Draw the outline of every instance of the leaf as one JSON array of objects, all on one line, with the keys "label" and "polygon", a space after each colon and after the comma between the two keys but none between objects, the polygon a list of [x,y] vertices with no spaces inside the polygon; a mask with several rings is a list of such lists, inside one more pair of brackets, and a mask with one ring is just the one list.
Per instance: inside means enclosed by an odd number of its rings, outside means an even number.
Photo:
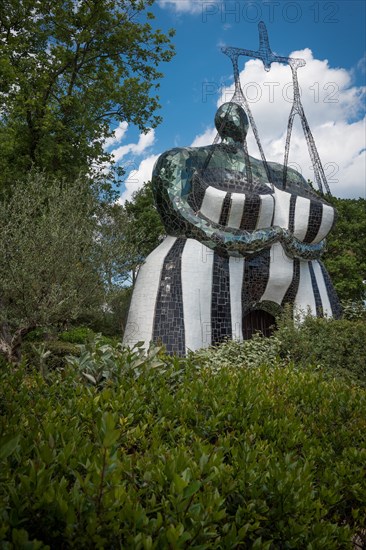
[{"label": "leaf", "polygon": [[0,460],[3,460],[8,457],[14,452],[18,445],[21,436],[19,434],[14,437],[10,436],[3,437],[0,441]]},{"label": "leaf", "polygon": [[182,494],[187,485],[187,482],[183,479],[178,474],[174,474],[173,477],[173,484],[174,492],[178,494]]},{"label": "leaf", "polygon": [[95,385],[97,384],[96,379],[91,375],[87,373],[83,372],[82,373],[85,378],[86,378]]},{"label": "leaf", "polygon": [[197,481],[193,481],[184,489],[183,496],[185,498],[189,498],[197,492],[198,492],[201,487],[201,482]]}]

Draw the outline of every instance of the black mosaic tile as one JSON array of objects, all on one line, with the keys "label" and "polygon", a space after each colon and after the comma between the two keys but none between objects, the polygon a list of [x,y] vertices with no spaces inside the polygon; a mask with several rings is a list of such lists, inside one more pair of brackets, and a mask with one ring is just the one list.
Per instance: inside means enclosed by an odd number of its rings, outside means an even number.
[{"label": "black mosaic tile", "polygon": [[198,212],[202,205],[206,190],[209,185],[202,185],[198,175],[194,173],[192,177],[192,188],[191,192],[188,196],[187,201],[189,205],[190,205],[194,212]]},{"label": "black mosaic tile", "polygon": [[269,277],[270,263],[270,249],[268,248],[249,258],[245,259],[244,268],[242,292],[242,314],[243,316],[258,303],[266,288]]},{"label": "black mosaic tile", "polygon": [[261,201],[259,195],[251,195],[247,194],[245,200],[242,218],[240,226],[240,229],[250,231],[254,230],[257,224],[259,216]]},{"label": "black mosaic tile", "polygon": [[317,317],[323,317],[323,307],[321,298],[319,290],[314,271],[313,266],[311,261],[309,261],[308,264],[310,273],[313,292],[315,300]]},{"label": "black mosaic tile", "polygon": [[295,195],[291,195],[290,201],[289,220],[289,230],[292,234],[294,232],[295,214],[295,209],[297,196]]},{"label": "black mosaic tile", "polygon": [[212,332],[212,344],[218,344],[229,338],[232,338],[231,312],[230,299],[230,285],[229,262],[228,258],[224,258],[215,253],[214,256],[213,266],[212,287],[211,318]]},{"label": "black mosaic tile", "polygon": [[319,260],[319,264],[321,268],[329,299],[332,311],[332,314],[335,319],[339,319],[342,315],[342,309],[335,290],[329,275],[323,263]]},{"label": "black mosaic tile", "polygon": [[304,239],[304,243],[311,243],[317,236],[322,220],[323,206],[320,202],[312,201],[311,200],[310,207],[308,226],[307,232]]},{"label": "black mosaic tile", "polygon": [[181,273],[181,258],[184,247],[186,243],[186,238],[176,240],[165,259],[161,275],[159,288],[156,305],[154,322],[153,337],[153,341],[163,343],[170,354],[177,353],[180,355],[185,355],[185,345],[184,320],[182,290]]},{"label": "black mosaic tile", "polygon": [[293,304],[295,300],[297,293],[299,285],[300,277],[300,260],[297,258],[293,258],[293,275],[291,283],[289,287],[286,292],[281,304],[283,308],[287,304]]},{"label": "black mosaic tile", "polygon": [[223,202],[223,204],[220,217],[219,224],[223,226],[227,226],[229,217],[231,202],[231,193],[227,193]]}]

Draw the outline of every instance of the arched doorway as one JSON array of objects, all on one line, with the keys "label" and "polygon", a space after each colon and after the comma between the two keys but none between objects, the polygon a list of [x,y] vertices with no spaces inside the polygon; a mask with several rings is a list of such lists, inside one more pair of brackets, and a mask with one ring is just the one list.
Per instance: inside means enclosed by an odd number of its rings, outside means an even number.
[{"label": "arched doorway", "polygon": [[266,311],[257,309],[251,311],[244,316],[242,326],[243,336],[243,340],[247,340],[251,338],[255,332],[259,331],[265,336],[269,336],[272,334],[275,323],[275,317]]}]

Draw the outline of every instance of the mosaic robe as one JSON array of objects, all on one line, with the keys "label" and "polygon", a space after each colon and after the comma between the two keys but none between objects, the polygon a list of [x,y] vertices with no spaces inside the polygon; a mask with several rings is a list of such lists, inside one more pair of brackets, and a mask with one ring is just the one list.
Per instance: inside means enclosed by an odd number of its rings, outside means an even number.
[{"label": "mosaic robe", "polygon": [[[143,340],[145,348],[152,341],[164,343],[168,352],[183,355],[189,350],[194,350],[221,342],[228,338],[243,340],[243,320],[249,311],[260,310],[278,313],[285,304],[290,304],[301,314],[309,312],[315,316],[340,317],[340,306],[329,276],[321,261],[315,258],[291,257],[280,240],[254,253],[239,257],[221,254],[196,239],[170,235],[148,257],[139,272],[132,299],[124,340],[129,346]],[[208,185],[195,201],[200,215],[211,223],[239,231],[252,231],[275,227],[286,228],[299,242],[314,245],[322,242],[334,224],[335,214],[333,207],[315,195],[308,197],[276,188],[268,184],[268,191],[260,193],[239,193],[222,190]]]}]

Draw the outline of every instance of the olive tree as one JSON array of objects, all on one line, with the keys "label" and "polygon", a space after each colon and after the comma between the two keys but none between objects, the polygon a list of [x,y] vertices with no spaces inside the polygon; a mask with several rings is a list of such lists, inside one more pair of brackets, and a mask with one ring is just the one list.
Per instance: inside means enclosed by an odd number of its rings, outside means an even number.
[{"label": "olive tree", "polygon": [[98,248],[101,244],[96,238],[98,219],[99,200],[89,184],[81,179],[71,182],[60,181],[32,171],[28,177],[15,185],[11,196],[0,201],[0,351],[10,362],[17,362],[20,357],[20,345],[24,336],[35,327],[54,325],[71,321],[87,310],[100,307],[103,300],[103,276],[98,260]]}]

